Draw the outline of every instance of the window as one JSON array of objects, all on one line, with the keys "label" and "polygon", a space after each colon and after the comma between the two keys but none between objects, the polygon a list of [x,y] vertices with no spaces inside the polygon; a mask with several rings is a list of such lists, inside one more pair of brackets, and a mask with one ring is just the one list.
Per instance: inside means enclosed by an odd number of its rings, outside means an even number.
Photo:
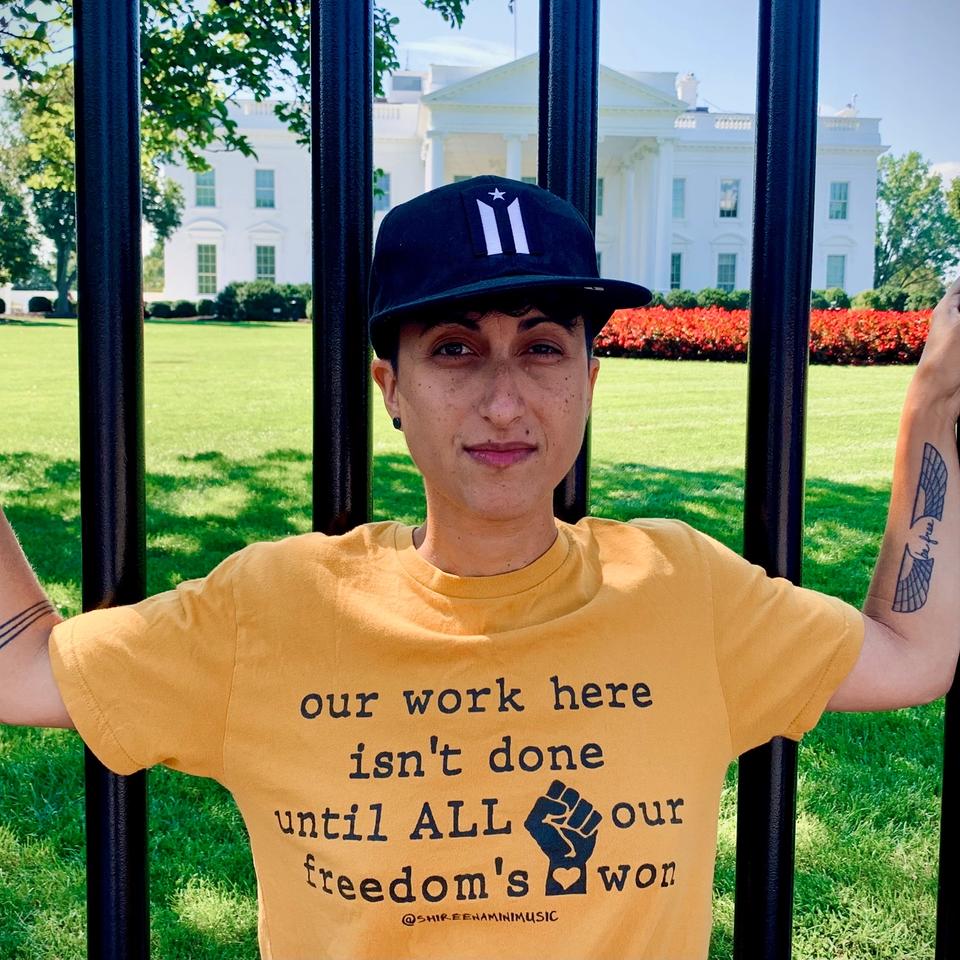
[{"label": "window", "polygon": [[596,210],[596,216],[603,216],[604,194],[604,177],[597,177],[597,184],[596,195],[597,199]]},{"label": "window", "polygon": [[273,282],[276,280],[276,257],[275,246],[271,245],[257,245],[255,248],[255,274],[257,280],[267,280]]},{"label": "window", "polygon": [[210,171],[198,172],[195,175],[195,205],[198,207],[213,207],[216,205],[215,188],[215,171],[211,169]]},{"label": "window", "polygon": [[836,287],[845,288],[845,265],[846,255],[827,255],[826,272],[826,288],[832,288]]},{"label": "window", "polygon": [[389,210],[390,206],[390,172],[384,172],[381,174],[375,174],[374,183],[375,188],[379,188],[380,193],[375,192],[373,202],[373,212]]},{"label": "window", "polygon": [[392,76],[392,89],[395,91],[422,91],[422,78],[419,76]]},{"label": "window", "polygon": [[848,182],[831,182],[830,186],[829,219],[834,220],[848,220]]},{"label": "window", "polygon": [[212,244],[197,244],[197,289],[199,295],[213,295],[217,293],[216,245]]},{"label": "window", "polygon": [[735,290],[736,280],[736,253],[718,253],[717,280],[717,287],[722,290],[729,292]]},{"label": "window", "polygon": [[452,179],[453,183],[462,182],[471,179],[471,175],[454,175]]},{"label": "window", "polygon": [[681,289],[682,285],[682,255],[679,251],[671,253],[670,278],[670,289]]},{"label": "window", "polygon": [[601,251],[597,250],[596,255],[597,268],[598,274],[602,274],[602,269],[601,265],[602,261],[602,255]]},{"label": "window", "polygon": [[275,208],[275,179],[273,170],[267,170],[259,169],[255,171],[255,207],[260,208]]},{"label": "window", "polygon": [[672,206],[672,215],[673,219],[681,220],[685,218],[685,178],[674,178],[673,183]]},{"label": "window", "polygon": [[720,193],[719,216],[722,218],[736,218],[738,215],[738,203],[740,184],[740,179],[722,179],[720,183]]},{"label": "window", "polygon": [[539,179],[535,176],[522,176],[521,179],[523,183],[537,185]]}]

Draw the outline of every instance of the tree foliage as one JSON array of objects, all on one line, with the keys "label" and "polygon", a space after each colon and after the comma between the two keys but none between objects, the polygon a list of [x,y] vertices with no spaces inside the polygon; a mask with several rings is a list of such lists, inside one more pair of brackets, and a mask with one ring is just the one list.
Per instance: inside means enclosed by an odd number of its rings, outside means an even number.
[{"label": "tree foliage", "polygon": [[[276,98],[274,113],[297,135],[297,142],[309,146],[309,3],[302,0],[140,0],[141,144],[144,218],[152,224],[159,240],[169,237],[179,224],[183,198],[178,185],[159,176],[159,165],[165,162],[181,162],[196,171],[207,169],[203,151],[216,146],[248,156],[256,154],[229,111],[240,95],[259,101]],[[66,293],[75,279],[73,194],[75,190],[72,57],[72,3],[62,0],[14,0],[0,16],[0,67],[18,84],[12,102],[29,158],[20,173],[34,192],[34,211],[42,229],[56,247],[56,280],[59,311],[66,310]],[[399,20],[381,6],[374,6],[374,94],[383,95],[383,74],[399,67],[394,29]],[[421,0],[453,28],[461,25],[468,0]]]},{"label": "tree foliage", "polygon": [[899,158],[887,155],[880,157],[879,164],[875,271],[874,288],[897,288],[908,292],[938,282],[948,270],[960,261],[960,220],[950,213],[940,174],[931,173],[929,164],[915,150]]},{"label": "tree foliage", "polygon": [[[302,0],[141,0],[141,133],[143,154],[155,161],[183,161],[191,170],[207,169],[201,152],[215,144],[250,156],[254,152],[228,111],[240,94],[261,101],[281,96],[273,109],[303,143],[309,146],[309,3]],[[14,0],[5,19],[0,18],[0,65],[18,80],[22,97],[34,99],[39,112],[44,108],[43,82],[52,65],[69,58],[72,37],[71,4],[62,0]],[[374,5],[374,93],[382,95],[384,73],[398,67],[394,29],[399,21],[382,6]],[[424,6],[437,12],[451,28],[461,26],[468,0],[422,0]]]}]

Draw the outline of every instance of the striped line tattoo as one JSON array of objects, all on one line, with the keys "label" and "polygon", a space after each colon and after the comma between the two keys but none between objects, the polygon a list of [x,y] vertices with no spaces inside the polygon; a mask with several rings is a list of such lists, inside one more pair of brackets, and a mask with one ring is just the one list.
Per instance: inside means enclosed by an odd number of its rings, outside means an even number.
[{"label": "striped line tattoo", "polygon": [[48,614],[57,612],[49,600],[45,599],[34,604],[0,624],[0,650],[12,641],[35,622]]}]

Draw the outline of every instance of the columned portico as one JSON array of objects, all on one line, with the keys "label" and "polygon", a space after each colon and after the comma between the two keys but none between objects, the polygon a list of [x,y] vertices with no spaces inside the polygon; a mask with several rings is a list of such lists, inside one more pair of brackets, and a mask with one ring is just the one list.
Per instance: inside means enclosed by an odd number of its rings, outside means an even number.
[{"label": "columned portico", "polygon": [[425,192],[440,186],[444,184],[444,141],[445,135],[442,131],[431,129],[426,132],[427,138],[424,145],[425,151],[425,173],[424,188]]},{"label": "columned portico", "polygon": [[637,271],[636,254],[636,219],[635,215],[636,203],[636,168],[634,159],[629,158],[622,167],[623,189],[622,227],[621,234],[621,259],[620,274],[623,279],[634,280]]},{"label": "columned portico", "polygon": [[525,137],[517,134],[511,134],[504,137],[506,145],[506,153],[505,174],[508,179],[521,180],[522,170],[522,143]]},{"label": "columned portico", "polygon": [[656,219],[654,232],[655,242],[655,254],[650,286],[653,290],[665,291],[669,289],[670,278],[669,274],[672,233],[672,196],[674,161],[674,142],[670,139],[657,138],[659,149],[657,154]]}]

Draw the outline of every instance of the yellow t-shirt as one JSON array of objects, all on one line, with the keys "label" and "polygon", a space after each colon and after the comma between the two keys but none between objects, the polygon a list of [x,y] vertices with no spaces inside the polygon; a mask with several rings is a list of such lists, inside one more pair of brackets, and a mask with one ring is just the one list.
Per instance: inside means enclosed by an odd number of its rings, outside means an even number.
[{"label": "yellow t-shirt", "polygon": [[719,796],[726,768],[738,754],[779,734],[796,739],[815,724],[830,696],[857,658],[863,635],[860,612],[838,599],[772,578],[717,541],[676,520],[585,518],[575,525],[557,521],[558,537],[547,551],[525,568],[492,577],[458,577],[435,568],[412,547],[412,527],[392,521],[369,523],[340,536],[308,534],[250,545],[224,560],[207,576],[132,605],[80,614],[54,627],[51,646],[54,674],[80,735],[106,766],[123,775],[158,763],[217,780],[232,792],[247,826],[258,880],[260,949],[265,960],[460,960],[703,959],[708,949]]}]

